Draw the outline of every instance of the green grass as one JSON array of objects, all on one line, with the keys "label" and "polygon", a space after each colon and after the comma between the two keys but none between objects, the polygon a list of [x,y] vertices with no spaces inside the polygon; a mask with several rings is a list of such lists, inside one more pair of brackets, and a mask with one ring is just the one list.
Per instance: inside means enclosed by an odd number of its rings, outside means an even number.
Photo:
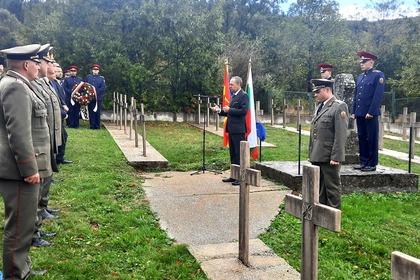
[{"label": "green grass", "polygon": [[[320,228],[319,239],[319,279],[390,279],[390,263],[392,251],[398,250],[416,257],[420,258],[420,219],[417,212],[420,207],[420,193],[392,193],[388,194],[366,193],[343,194],[342,232],[336,233]],[[283,212],[284,205],[280,205],[280,212],[266,233],[259,237],[278,254],[298,270],[300,270],[301,246],[301,221]],[[165,127],[165,135],[169,135],[170,126],[174,130],[181,130],[183,135],[188,135],[187,139],[194,136],[194,141],[182,144],[176,148],[185,152],[182,157],[174,156],[174,152],[166,148],[162,150],[158,148],[166,157],[171,157],[171,164],[188,169],[192,162],[198,160],[201,153],[201,146],[196,144],[201,140],[200,130],[190,127],[185,124],[148,123],[148,140],[156,147],[162,146],[162,139],[155,138],[157,134],[162,133],[161,126]],[[277,148],[263,148],[263,160],[298,160],[298,134],[267,126],[267,142],[277,145]],[[207,160],[217,165],[217,161],[223,161],[225,166],[228,156],[227,149],[222,147],[221,138],[216,136],[209,136],[206,145],[210,152],[206,154]],[[379,162],[383,165],[408,170],[408,163],[388,156],[380,155]],[[309,136],[302,136],[302,150],[301,161],[307,160]],[[412,172],[420,175],[420,164],[412,164]],[[396,146],[401,145],[401,141],[389,140],[391,144]],[[222,149],[222,159],[220,154],[211,151]],[[387,149],[388,139],[384,144]],[[187,134],[184,130],[191,131]],[[171,138],[173,142],[178,140]]]},{"label": "green grass", "polygon": [[84,122],[80,129],[68,129],[69,137],[66,158],[75,160],[73,165],[61,165],[61,170],[55,177],[64,181],[52,184],[50,206],[61,208],[60,219],[53,221],[46,221],[43,226],[44,230],[57,232],[57,237],[45,238],[55,243],[51,248],[31,248],[31,256],[34,269],[47,269],[48,273],[38,279],[61,279],[65,280],[76,279],[207,279],[200,266],[190,254],[185,245],[176,245],[160,227],[159,222],[150,209],[147,199],[141,186],[143,182],[142,174],[130,167],[110,135],[105,129],[89,130]]},{"label": "green grass", "polygon": [[[51,248],[32,248],[31,253],[34,269],[47,268],[48,273],[40,279],[207,279],[199,265],[189,253],[185,245],[175,244],[159,226],[159,222],[151,210],[142,188],[143,174],[128,166],[124,157],[106,130],[90,130],[84,122],[80,129],[68,129],[69,139],[66,158],[76,161],[71,165],[61,165],[61,171],[54,176],[64,180],[52,186],[50,206],[63,208],[58,221],[46,221],[43,228],[48,231],[56,231],[59,235],[47,239],[55,243]],[[385,194],[355,193],[343,195],[343,217],[341,233],[333,233],[320,228],[319,279],[390,279],[390,253],[395,249],[420,258],[420,219],[417,212],[420,206],[420,197],[419,193],[399,194]],[[147,140],[170,161],[170,170],[191,171],[202,167],[202,131],[183,123],[148,122],[147,127]],[[297,269],[300,270],[300,238],[301,224],[299,220],[281,211],[268,230],[260,238]],[[277,144],[278,148],[263,148],[263,160],[298,160],[298,134],[267,126],[267,142]],[[229,168],[229,154],[227,148],[222,146],[221,137],[206,133],[206,165],[208,169],[224,170]],[[380,155],[380,164],[407,170],[407,162]],[[302,136],[302,160],[307,160],[308,137]],[[413,163],[412,172],[420,174],[420,165]]]}]

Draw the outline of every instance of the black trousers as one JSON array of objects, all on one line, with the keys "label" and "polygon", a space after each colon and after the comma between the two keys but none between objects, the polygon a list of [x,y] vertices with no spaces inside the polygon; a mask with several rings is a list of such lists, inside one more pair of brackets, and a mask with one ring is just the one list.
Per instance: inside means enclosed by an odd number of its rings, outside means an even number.
[{"label": "black trousers", "polygon": [[240,164],[240,142],[245,140],[245,134],[243,133],[229,133],[229,142],[230,160],[231,164]]}]

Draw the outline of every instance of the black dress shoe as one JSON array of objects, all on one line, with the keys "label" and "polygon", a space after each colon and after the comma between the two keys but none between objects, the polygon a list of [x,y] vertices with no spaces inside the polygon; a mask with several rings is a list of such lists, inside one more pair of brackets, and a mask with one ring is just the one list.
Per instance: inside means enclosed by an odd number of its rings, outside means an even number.
[{"label": "black dress shoe", "polygon": [[53,245],[53,243],[51,243],[41,238],[33,238],[32,241],[31,245],[35,247],[49,247]]},{"label": "black dress shoe", "polygon": [[236,180],[232,178],[226,178],[221,180],[224,182],[235,182]]},{"label": "black dress shoe", "polygon": [[366,166],[360,170],[363,172],[367,172],[376,171],[376,166]]},{"label": "black dress shoe", "polygon": [[353,169],[358,170],[360,170],[364,168],[366,166],[362,165],[358,165],[360,166],[354,166]]},{"label": "black dress shoe", "polygon": [[53,183],[61,182],[63,180],[54,178],[52,180]]},{"label": "black dress shoe", "polygon": [[240,183],[238,180],[234,180],[236,181],[232,182],[232,185],[236,186],[241,184]]},{"label": "black dress shoe", "polygon": [[42,230],[39,230],[38,232],[41,237],[51,237],[56,236],[57,233],[55,232],[46,232]]},{"label": "black dress shoe", "polygon": [[56,216],[51,214],[44,209],[41,213],[41,217],[44,219],[58,219],[59,217],[60,216]]},{"label": "black dress shoe", "polygon": [[52,208],[48,207],[47,206],[46,211],[50,213],[50,214],[59,212],[62,210],[58,208]]},{"label": "black dress shoe", "polygon": [[72,164],[73,162],[73,161],[65,159],[60,163],[65,164]]}]

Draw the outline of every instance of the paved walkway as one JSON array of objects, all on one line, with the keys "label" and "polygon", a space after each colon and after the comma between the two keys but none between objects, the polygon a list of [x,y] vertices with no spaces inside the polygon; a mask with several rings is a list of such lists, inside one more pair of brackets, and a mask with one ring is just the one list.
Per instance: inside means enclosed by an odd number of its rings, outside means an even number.
[{"label": "paved walkway", "polygon": [[[187,244],[190,252],[200,264],[203,270],[209,278],[215,280],[244,280],[251,279],[269,280],[273,279],[288,280],[299,280],[301,275],[284,260],[278,256],[257,237],[267,229],[279,211],[279,205],[283,202],[285,195],[292,191],[262,178],[260,187],[250,187],[250,231],[249,258],[250,266],[245,266],[238,260],[239,210],[239,188],[222,182],[223,178],[229,177],[229,173],[216,174],[210,171],[200,172],[192,176],[193,172],[176,172],[144,173],[144,188],[151,207],[158,217],[162,228],[177,242]],[[134,148],[134,143],[124,131],[114,124],[108,123],[106,127],[131,165],[147,160],[149,163],[155,157],[161,162],[161,155],[147,143],[147,157],[142,157],[142,141],[139,137],[139,146]]]},{"label": "paved walkway", "polygon": [[261,187],[250,187],[250,222],[249,231],[250,235],[249,256],[250,266],[246,267],[238,260],[239,198],[239,188],[228,183],[223,183],[222,178],[230,177],[228,173],[217,174],[207,172],[194,175],[184,172],[167,172],[156,174],[146,174],[144,187],[152,209],[158,215],[161,226],[167,231],[170,237],[174,238],[177,242],[187,244],[190,252],[201,263],[201,267],[208,277],[215,280],[236,279],[280,279],[289,280],[300,279],[300,274],[264,244],[261,240],[257,239],[258,235],[266,231],[272,221],[278,213],[280,205],[284,199],[285,195],[292,191],[266,180],[262,180]]},{"label": "paved walkway", "polygon": [[[392,150],[386,149],[382,149],[384,150],[379,150],[379,153],[385,155],[393,157],[401,160],[408,161],[409,161],[409,158],[408,153],[404,153]],[[298,133],[298,129],[291,127],[282,128],[284,127],[280,125],[273,125],[273,127],[278,128],[284,129],[291,132]],[[402,137],[386,135],[384,137],[389,139],[403,141],[407,141],[408,143],[408,140],[403,140]],[[410,160],[412,161],[410,162],[420,164],[420,157],[418,156],[414,156],[414,158]],[[302,130],[302,134],[305,135],[309,136],[310,132],[306,130]],[[420,142],[416,141],[417,144],[420,144]]]}]

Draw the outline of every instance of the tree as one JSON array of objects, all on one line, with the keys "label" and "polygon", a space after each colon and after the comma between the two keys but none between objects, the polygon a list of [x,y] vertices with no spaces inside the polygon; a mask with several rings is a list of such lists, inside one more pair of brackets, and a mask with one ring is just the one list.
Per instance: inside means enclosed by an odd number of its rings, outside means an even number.
[{"label": "tree", "polygon": [[23,33],[24,26],[18,21],[16,17],[7,10],[3,9],[0,9],[0,39],[1,37],[0,45],[0,49],[7,48],[26,43],[25,37]]}]

